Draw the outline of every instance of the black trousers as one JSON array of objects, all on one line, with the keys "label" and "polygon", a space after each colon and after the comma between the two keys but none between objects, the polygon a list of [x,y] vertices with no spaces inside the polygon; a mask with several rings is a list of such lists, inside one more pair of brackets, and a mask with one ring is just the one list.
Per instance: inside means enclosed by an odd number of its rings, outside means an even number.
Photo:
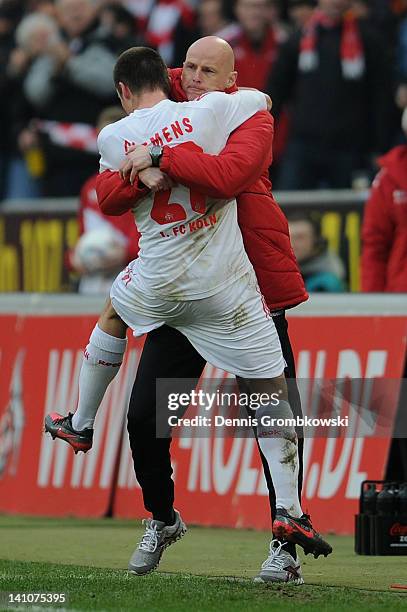
[{"label": "black trousers", "polygon": [[[191,388],[184,391],[192,391],[198,382],[206,363],[182,333],[166,325],[147,334],[130,400],[128,416],[128,430],[136,477],[142,490],[145,509],[155,516],[167,515],[171,510],[174,502],[174,489],[170,453],[171,438],[156,438],[156,378],[187,378],[192,380]],[[287,380],[289,403],[295,416],[302,416],[300,398],[295,378],[295,363],[288,333],[288,325],[285,315],[281,313],[273,317],[279,337],[287,367],[285,373]],[[275,491],[267,461],[258,446],[268,487],[272,521],[275,515]],[[301,495],[303,475],[303,441],[302,432],[298,432],[299,474],[298,486],[300,499]]]}]

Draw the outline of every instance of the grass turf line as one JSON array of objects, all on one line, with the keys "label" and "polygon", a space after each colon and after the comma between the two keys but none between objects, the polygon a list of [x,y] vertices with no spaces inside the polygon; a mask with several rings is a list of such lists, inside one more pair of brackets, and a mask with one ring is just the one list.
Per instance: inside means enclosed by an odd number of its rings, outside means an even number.
[{"label": "grass turf line", "polygon": [[[389,585],[395,582],[407,584],[407,564],[404,557],[361,557],[353,554],[353,538],[327,536],[335,551],[326,559],[302,558],[304,576],[307,583],[304,587],[259,585],[251,583],[267,553],[269,534],[251,530],[191,528],[184,538],[165,552],[159,572],[142,578],[131,576],[125,570],[128,559],[142,533],[138,522],[113,520],[44,519],[0,516],[0,590],[30,591],[65,590],[70,594],[70,604],[64,608],[79,610],[176,610],[182,612],[194,606],[199,611],[219,610],[254,611],[267,608],[290,610],[298,606],[328,610],[363,609],[381,610],[407,608],[407,594],[389,593]],[[234,576],[245,580],[230,580],[224,576]]]},{"label": "grass turf line", "polygon": [[281,585],[259,585],[249,581],[228,580],[228,578],[156,573],[143,577],[135,577],[121,570],[117,570],[28,562],[0,561],[0,578],[1,590],[32,592],[44,591],[68,593],[68,602],[62,606],[67,610],[93,610],[189,612],[194,609],[200,612],[230,611],[237,612],[258,612],[267,610],[293,612],[300,606],[305,610],[323,610],[337,612],[348,610],[365,611],[406,610],[406,600],[402,595],[337,587],[305,585],[300,587]]}]

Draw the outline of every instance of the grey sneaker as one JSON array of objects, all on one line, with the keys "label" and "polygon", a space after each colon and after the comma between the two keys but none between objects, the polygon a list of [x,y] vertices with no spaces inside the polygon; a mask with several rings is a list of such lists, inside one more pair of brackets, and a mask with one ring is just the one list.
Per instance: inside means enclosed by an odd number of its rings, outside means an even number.
[{"label": "grey sneaker", "polygon": [[253,580],[256,582],[265,582],[290,583],[300,585],[304,583],[301,571],[301,565],[299,559],[295,559],[286,551],[282,549],[285,543],[282,543],[277,540],[271,540],[270,547],[269,556],[262,565],[259,575]]},{"label": "grey sneaker", "polygon": [[143,575],[151,572],[158,567],[162,554],[166,548],[181,538],[186,533],[187,529],[178,511],[174,510],[176,518],[174,525],[168,526],[163,522],[152,519],[144,519],[143,522],[146,526],[145,532],[138,546],[134,552],[129,562],[128,569],[131,573],[138,575]]}]

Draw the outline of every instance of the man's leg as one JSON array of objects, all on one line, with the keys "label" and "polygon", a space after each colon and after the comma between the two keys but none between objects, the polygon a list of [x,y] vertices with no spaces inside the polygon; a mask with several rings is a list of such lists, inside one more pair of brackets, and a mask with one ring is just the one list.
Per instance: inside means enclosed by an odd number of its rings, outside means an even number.
[{"label": "man's leg", "polygon": [[76,453],[81,450],[85,452],[91,448],[93,437],[93,427],[96,414],[108,386],[119,370],[127,344],[126,334],[127,326],[116,313],[109,299],[90,337],[89,343],[84,352],[84,356],[79,378],[79,397],[77,409],[73,415],[64,416],[57,413],[52,413],[45,418],[45,429],[50,432],[53,438],[57,437],[66,441],[73,447]]},{"label": "man's leg", "polygon": [[152,513],[153,518],[170,525],[173,521],[174,484],[171,477],[172,471],[170,456],[171,438],[156,438],[156,378],[191,379],[192,385],[184,392],[191,392],[196,386],[206,363],[184,335],[167,325],[148,333],[144,346],[130,400],[128,416],[128,430],[136,477],[142,489],[145,509]]},{"label": "man's leg", "polygon": [[288,401],[288,395],[285,377],[282,375],[267,379],[241,379],[241,383],[249,394],[253,394],[257,397],[264,394],[274,400],[267,404],[262,404],[256,411],[257,425],[256,430],[259,446],[269,466],[270,472],[273,476],[273,481],[276,497],[276,513],[273,523],[273,533],[278,540],[291,542],[304,548],[306,554],[310,552],[316,557],[322,554],[326,556],[332,552],[332,548],[321,537],[312,526],[308,515],[303,514],[298,492],[298,477],[299,465],[297,439],[292,410]]},{"label": "man's leg", "polygon": [[[309,524],[309,520],[302,512],[298,491],[298,480],[299,464],[296,433],[293,413],[289,403],[286,381],[284,374],[284,360],[276,328],[259,294],[257,283],[253,272],[249,272],[224,291],[200,301],[199,308],[191,304],[192,313],[199,314],[197,320],[179,328],[207,361],[234,374],[243,380],[250,393],[258,394],[266,393],[270,400],[266,406],[262,406],[255,412],[259,419],[263,415],[270,425],[262,421],[257,430],[260,448],[268,463],[276,494],[276,515],[273,525],[273,534],[279,538],[283,538],[300,545],[306,550],[318,554],[329,554],[332,549]],[[302,537],[306,531],[308,535],[306,541]]]},{"label": "man's leg", "polygon": [[[281,313],[273,315],[273,319],[279,338],[283,355],[286,365],[284,372],[286,380],[288,395],[288,401],[292,410],[294,417],[303,417],[301,405],[301,401],[296,379],[296,370],[294,357],[288,332],[288,323],[283,310]],[[299,469],[298,474],[298,488],[299,498],[301,502],[303,478],[303,461],[304,443],[303,428],[297,428],[298,444]]]},{"label": "man's leg", "polygon": [[128,416],[128,430],[136,477],[142,489],[145,509],[152,513],[153,518],[147,520],[145,533],[129,562],[129,570],[134,574],[143,575],[154,570],[158,565],[165,549],[185,534],[186,528],[178,512],[174,510],[174,488],[170,452],[171,438],[157,438],[156,429],[156,378],[190,379],[192,384],[182,390],[190,393],[196,386],[206,363],[183,335],[174,328],[163,326],[148,333],[144,346],[130,400]]}]

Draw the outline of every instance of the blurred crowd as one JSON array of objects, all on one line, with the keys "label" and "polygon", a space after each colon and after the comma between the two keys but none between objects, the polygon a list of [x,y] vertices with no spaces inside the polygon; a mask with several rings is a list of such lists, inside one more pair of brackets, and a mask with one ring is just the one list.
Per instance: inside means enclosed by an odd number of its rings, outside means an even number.
[{"label": "blurred crowd", "polygon": [[[118,54],[134,45],[147,45],[158,49],[170,68],[182,65],[188,46],[201,36],[216,35],[226,39],[234,48],[239,86],[257,88],[271,94],[275,127],[271,173],[274,190],[367,187],[380,168],[367,209],[363,231],[364,245],[362,279],[364,290],[407,290],[407,274],[393,284],[386,279],[387,262],[391,261],[395,273],[405,268],[400,263],[407,260],[407,214],[391,194],[406,194],[407,158],[406,136],[400,127],[403,110],[407,108],[407,0],[0,0],[0,199],[80,196],[81,202],[79,221],[81,234],[110,227],[114,234],[109,277],[134,254],[128,252],[136,236],[134,225],[126,221],[108,222],[98,210],[94,185],[98,164],[96,138],[100,126],[121,116],[111,74]],[[309,291],[342,291],[346,286],[343,264],[328,251],[315,219],[302,214],[289,220],[293,245]],[[72,253],[68,265],[83,277],[86,271]],[[92,259],[95,249],[91,241],[82,244],[82,251]]]},{"label": "blurred crowd", "polygon": [[272,175],[275,189],[347,188],[374,174],[377,157],[401,141],[400,112],[407,104],[407,0],[123,0],[114,2],[101,0],[1,0],[0,5],[0,199],[45,196],[76,196],[85,180],[97,170],[96,125],[100,112],[117,101],[112,79],[112,69],[117,55],[130,46],[144,44],[157,48],[169,66],[181,66],[189,45],[200,36],[216,34],[228,40],[234,48],[239,85],[259,88],[271,94],[276,122]]}]

